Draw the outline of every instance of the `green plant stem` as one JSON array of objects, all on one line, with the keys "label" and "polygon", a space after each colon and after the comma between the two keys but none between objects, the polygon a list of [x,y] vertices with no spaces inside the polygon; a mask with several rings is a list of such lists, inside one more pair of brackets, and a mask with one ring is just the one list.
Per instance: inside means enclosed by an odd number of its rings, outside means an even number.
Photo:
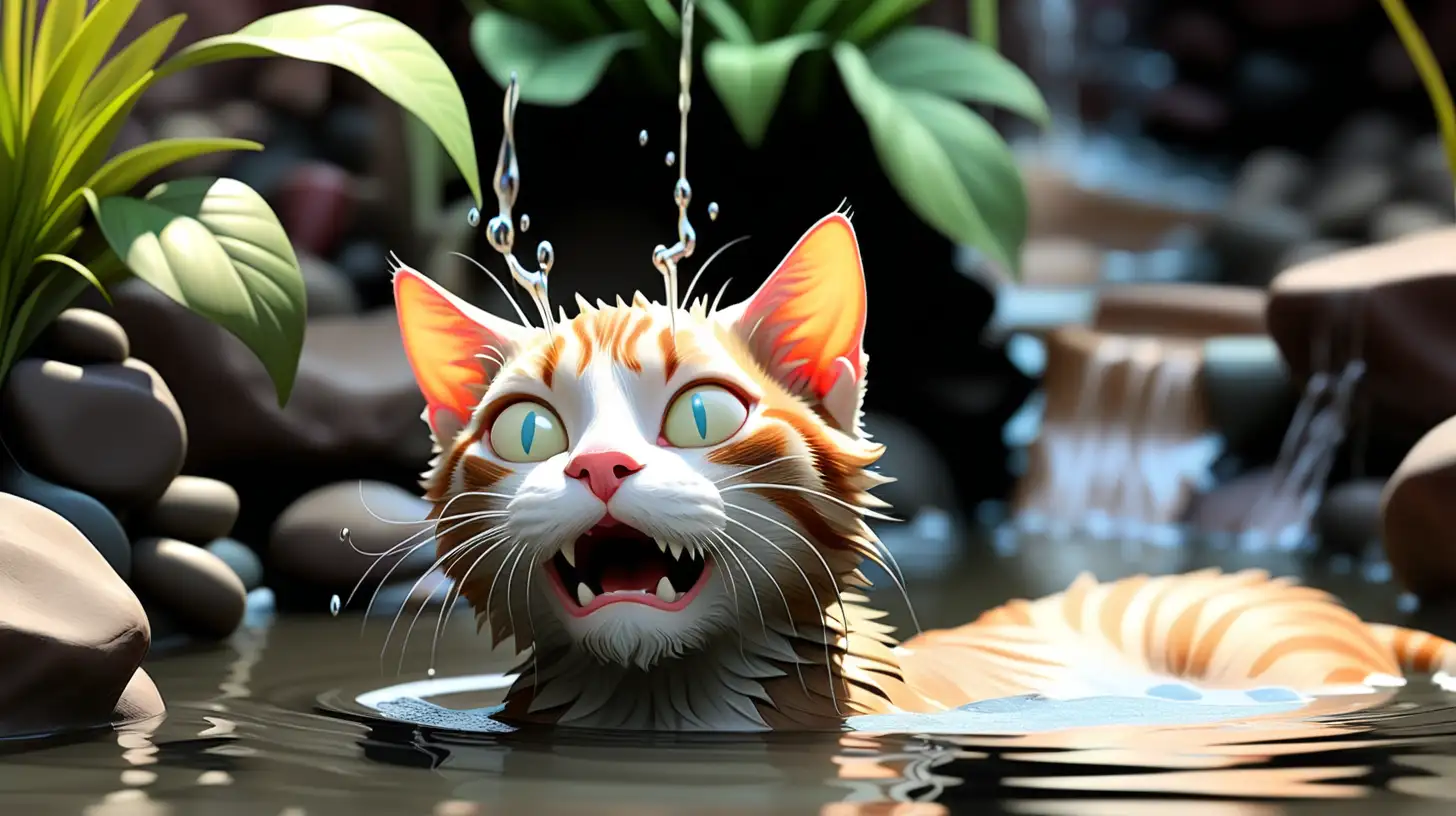
[{"label": "green plant stem", "polygon": [[1456,180],[1456,109],[1439,65],[1419,27],[1415,22],[1402,0],[1381,0],[1382,5],[1422,80],[1435,112],[1444,145],[1448,163],[1453,179]]},{"label": "green plant stem", "polygon": [[968,11],[968,18],[971,22],[971,33],[973,37],[991,49],[999,51],[999,0],[969,0]]}]

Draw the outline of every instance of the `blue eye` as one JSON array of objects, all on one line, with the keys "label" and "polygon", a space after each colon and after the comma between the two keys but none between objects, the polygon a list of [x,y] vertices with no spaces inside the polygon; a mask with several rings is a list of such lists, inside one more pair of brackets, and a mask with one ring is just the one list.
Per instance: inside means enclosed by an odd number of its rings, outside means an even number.
[{"label": "blue eye", "polygon": [[522,423],[521,432],[521,440],[522,448],[525,453],[529,454],[534,440],[537,426],[537,415],[534,410],[527,413]]},{"label": "blue eye", "polygon": [[701,393],[694,393],[691,398],[691,407],[695,422],[696,428],[701,439],[706,439],[707,435],[707,415],[706,408]]}]

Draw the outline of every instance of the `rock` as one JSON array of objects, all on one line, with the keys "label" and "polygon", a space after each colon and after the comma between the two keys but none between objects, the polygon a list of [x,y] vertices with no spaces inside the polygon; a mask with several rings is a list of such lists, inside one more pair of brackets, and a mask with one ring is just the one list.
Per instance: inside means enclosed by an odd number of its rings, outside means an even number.
[{"label": "rock", "polygon": [[101,364],[82,367],[56,361],[29,359],[17,363],[0,393],[0,430],[22,464],[41,477],[89,494],[116,508],[142,507],[157,500],[180,470],[187,451],[187,431],[183,416],[165,382],[151,367],[133,358],[121,364]]},{"label": "rock", "polygon": [[387,260],[388,250],[381,242],[369,238],[347,242],[335,259],[335,266],[368,303],[378,304],[387,303],[392,295],[391,276]]},{"label": "rock", "polygon": [[98,500],[86,494],[51,483],[22,469],[4,452],[0,450],[0,491],[28,500],[57,514],[77,528],[124,581],[130,577],[132,557],[130,540],[118,518]]},{"label": "rock", "polygon": [[330,263],[310,253],[299,250],[298,257],[305,282],[308,316],[313,317],[356,314],[362,308],[359,295],[348,278]]},{"label": "rock", "polygon": [[1306,94],[1313,80],[1308,66],[1289,58],[1280,52],[1240,49],[1244,52],[1237,60],[1234,71],[1233,103],[1242,114],[1277,112],[1297,103],[1302,95]]},{"label": "rock", "polygon": [[349,174],[337,166],[323,162],[305,162],[290,168],[279,191],[279,217],[296,247],[322,256],[332,252],[347,228],[353,210],[352,183]]},{"label": "rock", "polygon": [[0,664],[7,668],[0,672],[0,734],[14,735],[48,733],[107,724],[149,647],[149,627],[142,608],[126,585],[76,528],[54,513],[22,498],[0,494]]},{"label": "rock", "polygon": [[1022,252],[1022,271],[1020,284],[1031,287],[1054,287],[1094,285],[1101,282],[1104,252],[1090,242],[1071,237],[1047,237],[1032,239],[1026,243]]},{"label": "rock", "polygon": [[1313,170],[1310,161],[1299,154],[1284,148],[1273,147],[1263,149],[1251,155],[1241,166],[1235,179],[1230,199],[1230,209],[1241,210],[1277,205],[1282,206],[1297,206],[1309,191],[1313,180]]},{"label": "rock", "polygon": [[119,323],[109,316],[91,309],[73,308],[64,311],[42,332],[30,350],[29,355],[75,364],[123,362],[130,354],[129,340]]},{"label": "rock", "polygon": [[1283,260],[1293,248],[1307,244],[1316,238],[1317,232],[1308,215],[1287,205],[1268,204],[1256,206],[1233,207],[1219,214],[1207,232],[1207,244],[1217,259],[1225,280],[1239,284],[1263,288],[1280,271]]},{"label": "rock", "polygon": [[346,104],[334,107],[326,116],[323,127],[323,151],[325,156],[351,173],[364,173],[368,170],[374,154],[378,125],[367,105]]},{"label": "rock", "polygon": [[1416,140],[1401,167],[1400,194],[1433,206],[1450,216],[1456,199],[1456,186],[1453,186],[1452,173],[1442,140],[1438,134],[1430,134]]},{"label": "rock", "polygon": [[1415,438],[1456,413],[1456,359],[1447,351],[1456,346],[1456,324],[1449,318],[1456,310],[1456,227],[1336,254],[1286,270],[1271,285],[1267,316],[1269,332],[1278,345],[1300,390],[1315,367],[1340,367],[1351,354],[1357,354],[1368,364],[1361,390],[1369,410],[1368,425]]},{"label": "rock", "polygon": [[[169,113],[161,118],[155,129],[156,139],[218,139],[227,135],[222,125],[208,113],[182,110]],[[169,177],[178,177],[200,175],[219,175],[230,159],[228,152],[218,152],[195,157],[168,167],[166,172]]]},{"label": "rock", "polygon": [[[345,596],[368,574],[367,586],[377,585],[394,564],[401,563],[390,576],[391,581],[416,578],[428,570],[436,556],[431,542],[408,553],[379,558],[359,553],[385,553],[416,533],[429,528],[427,524],[401,524],[425,519],[432,505],[391,484],[353,481],[324,486],[301,497],[282,514],[272,531],[267,552],[268,568],[301,582]],[[427,533],[411,539],[412,543],[431,540]],[[340,533],[349,530],[348,541]]]},{"label": "rock", "polygon": [[1174,284],[1128,284],[1104,289],[1100,296],[1093,324],[1098,331],[1117,334],[1143,334],[1201,338],[1224,335],[1263,334],[1266,297],[1259,289],[1235,286],[1178,283]]},{"label": "rock", "polygon": [[1317,229],[1324,234],[1347,236],[1358,236],[1363,234],[1372,215],[1390,200],[1395,190],[1395,180],[1392,172],[1383,165],[1356,165],[1337,167],[1311,198],[1310,214]]},{"label": "rock", "polygon": [[1276,454],[1296,398],[1283,360],[1275,343],[1268,336],[1213,337],[1204,343],[1202,378],[1203,393],[1210,424],[1224,436],[1229,450],[1249,458],[1269,460]]},{"label": "rock", "polygon": [[1409,202],[1395,202],[1382,207],[1372,218],[1369,230],[1371,240],[1375,242],[1386,242],[1423,232],[1451,226],[1451,219],[1443,212],[1435,207],[1421,203]]},{"label": "rock", "polygon": [[929,507],[955,511],[960,505],[955,490],[955,481],[941,451],[915,428],[889,415],[868,412],[864,418],[865,427],[876,442],[886,446],[885,453],[872,469],[894,478],[895,482],[876,488],[873,492],[876,497],[891,504],[892,508],[888,513],[902,519],[909,519],[922,509]]},{"label": "rock", "polygon": [[235,338],[138,281],[127,281],[113,288],[114,312],[131,337],[136,353],[147,356],[174,386],[178,404],[190,419],[188,472],[206,472],[224,467],[267,460],[281,467],[321,470],[353,463],[380,463],[418,470],[431,454],[428,436],[419,419],[424,405],[400,341],[397,318],[391,308],[356,316],[322,317],[310,321],[293,393],[285,410],[278,407],[275,391],[260,362]]},{"label": "rock", "polygon": [[263,584],[263,566],[257,554],[249,547],[231,538],[218,538],[207,545],[205,549],[225,563],[238,576],[246,591],[250,592]]},{"label": "rock", "polygon": [[211,638],[224,638],[236,630],[244,615],[246,603],[246,591],[240,578],[220,558],[197,546],[169,538],[147,538],[136,542],[134,549],[133,583],[140,597],[162,610],[170,619],[193,635]]},{"label": "rock", "polygon": [[1341,484],[1331,489],[1325,494],[1313,521],[1313,527],[1320,539],[1322,548],[1325,552],[1363,555],[1370,544],[1379,541],[1381,524],[1380,507],[1384,481],[1377,479],[1358,479]]},{"label": "rock", "polygon": [[328,103],[331,81],[331,69],[327,64],[291,59],[278,59],[265,62],[257,73],[255,91],[256,98],[265,103],[302,117],[312,117],[320,114]]},{"label": "rock", "polygon": [[1387,166],[1399,160],[1410,147],[1409,134],[1397,118],[1383,111],[1368,111],[1353,116],[1337,129],[1327,146],[1323,158],[1323,164],[1333,172],[1358,166]]},{"label": "rock", "polygon": [[111,722],[115,725],[129,725],[146,721],[165,714],[165,706],[159,691],[150,677],[143,668],[138,668],[124,690],[113,711]]},{"label": "rock", "polygon": [[1435,427],[1416,444],[1386,483],[1381,502],[1381,531],[1386,557],[1398,582],[1423,599],[1456,598],[1456,543],[1451,536],[1456,520],[1456,502],[1451,501],[1456,492],[1456,415]]},{"label": "rock", "polygon": [[224,103],[213,111],[212,117],[225,136],[232,138],[246,139],[265,144],[269,143],[273,127],[267,110],[253,101],[244,99],[236,99]]},{"label": "rock", "polygon": [[1342,239],[1320,238],[1292,248],[1280,259],[1278,266],[1280,273],[1284,270],[1303,263],[1336,254],[1356,247],[1357,243]]},{"label": "rock", "polygon": [[239,512],[239,498],[237,492],[229,485],[221,481],[195,476],[182,475],[175,478],[157,502],[144,516],[139,526],[149,534],[171,537],[194,542],[205,542],[228,535],[237,519]]}]

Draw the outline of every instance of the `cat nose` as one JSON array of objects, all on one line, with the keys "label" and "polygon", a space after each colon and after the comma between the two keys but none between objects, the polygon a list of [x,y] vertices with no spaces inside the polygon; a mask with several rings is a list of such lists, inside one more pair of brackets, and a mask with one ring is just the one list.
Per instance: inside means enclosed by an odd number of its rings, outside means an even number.
[{"label": "cat nose", "polygon": [[624,452],[613,450],[598,450],[579,453],[571,459],[565,470],[566,475],[585,481],[592,493],[606,504],[628,476],[641,470],[643,465]]}]

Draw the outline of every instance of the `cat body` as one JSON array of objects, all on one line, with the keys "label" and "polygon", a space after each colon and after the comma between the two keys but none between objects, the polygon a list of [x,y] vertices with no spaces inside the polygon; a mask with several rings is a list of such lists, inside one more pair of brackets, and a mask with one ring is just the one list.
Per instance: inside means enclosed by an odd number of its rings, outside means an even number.
[{"label": "cat body", "polygon": [[524,659],[501,716],[508,721],[656,730],[835,730],[851,715],[940,709],[1017,693],[1088,693],[1161,678],[1187,678],[1215,687],[1289,686],[1311,691],[1363,683],[1373,676],[1456,667],[1456,646],[1432,636],[1363,623],[1327,595],[1255,572],[1132,578],[1104,585],[1085,577],[1052,598],[1009,603],[960,628],[924,633],[901,645],[864,596],[863,561],[885,564],[888,556],[866,523],[884,507],[869,491],[888,480],[870,469],[882,451],[860,427],[868,358],[861,347],[868,303],[856,237],[848,218],[835,212],[810,229],[753,297],[722,309],[704,299],[673,309],[637,294],[631,303],[587,304],[549,329],[526,326],[478,310],[407,267],[396,269],[395,287],[402,337],[427,404],[425,415],[439,453],[421,483],[434,509],[439,560],[495,644],[511,638]]}]

